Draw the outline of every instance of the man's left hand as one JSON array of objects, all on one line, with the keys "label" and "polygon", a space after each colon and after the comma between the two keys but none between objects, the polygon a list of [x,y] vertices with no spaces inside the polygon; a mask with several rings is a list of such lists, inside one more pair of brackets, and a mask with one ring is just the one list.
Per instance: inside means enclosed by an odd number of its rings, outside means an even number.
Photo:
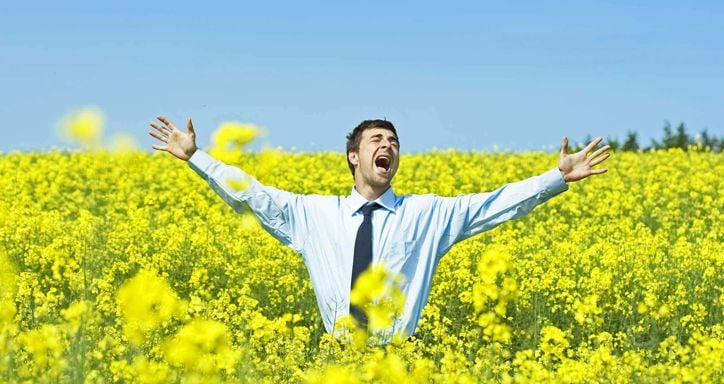
[{"label": "man's left hand", "polygon": [[562,146],[560,156],[559,168],[566,182],[573,182],[578,181],[592,175],[597,175],[607,172],[608,168],[593,169],[593,167],[605,161],[610,155],[608,152],[610,146],[606,145],[598,149],[589,156],[589,152],[593,150],[602,140],[600,136],[590,143],[582,150],[573,154],[568,154],[568,139],[564,136],[562,142]]}]

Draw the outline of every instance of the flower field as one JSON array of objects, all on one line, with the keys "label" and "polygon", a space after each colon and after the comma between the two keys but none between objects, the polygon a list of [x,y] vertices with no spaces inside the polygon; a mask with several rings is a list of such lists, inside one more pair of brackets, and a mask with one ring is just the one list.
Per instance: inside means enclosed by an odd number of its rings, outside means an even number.
[{"label": "flower field", "polygon": [[[459,243],[440,262],[416,338],[399,338],[387,346],[370,345],[357,333],[350,344],[325,334],[303,259],[265,233],[250,214],[236,214],[184,163],[166,154],[91,152],[0,153],[0,382],[142,382],[308,382],[312,383],[497,382],[718,382],[724,375],[724,229],[723,223],[724,156],[716,153],[672,150],[641,153],[615,153],[606,163],[609,173],[571,184],[570,190],[535,209],[530,215]],[[508,154],[445,151],[402,155],[399,171],[393,183],[396,193],[432,193],[447,195],[484,191],[549,170],[557,164],[557,154],[535,153]],[[241,167],[264,183],[299,193],[348,194],[353,183],[343,153],[298,154],[271,150],[252,154],[217,152],[217,157]]]}]

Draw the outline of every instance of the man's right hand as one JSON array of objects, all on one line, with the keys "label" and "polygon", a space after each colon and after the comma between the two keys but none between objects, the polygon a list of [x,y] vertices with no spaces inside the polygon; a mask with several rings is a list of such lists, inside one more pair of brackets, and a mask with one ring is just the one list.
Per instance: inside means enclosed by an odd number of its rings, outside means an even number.
[{"label": "man's right hand", "polygon": [[151,130],[148,134],[165,144],[163,145],[152,145],[152,148],[159,151],[165,151],[184,161],[188,161],[192,155],[196,152],[197,148],[195,141],[196,137],[191,118],[188,119],[187,126],[188,132],[183,132],[163,116],[157,116],[157,119],[165,125],[162,126],[152,122],[150,126],[156,129],[157,132]]}]

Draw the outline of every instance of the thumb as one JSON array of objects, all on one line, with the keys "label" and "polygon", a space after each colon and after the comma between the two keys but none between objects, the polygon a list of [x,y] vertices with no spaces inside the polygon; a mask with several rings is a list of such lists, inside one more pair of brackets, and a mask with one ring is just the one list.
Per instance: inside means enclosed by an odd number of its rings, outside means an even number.
[{"label": "thumb", "polygon": [[193,135],[195,135],[195,132],[193,126],[192,120],[193,119],[189,118],[187,124],[187,128],[189,133]]},{"label": "thumb", "polygon": [[562,143],[561,151],[561,155],[564,155],[568,153],[568,140],[566,136],[563,136]]}]

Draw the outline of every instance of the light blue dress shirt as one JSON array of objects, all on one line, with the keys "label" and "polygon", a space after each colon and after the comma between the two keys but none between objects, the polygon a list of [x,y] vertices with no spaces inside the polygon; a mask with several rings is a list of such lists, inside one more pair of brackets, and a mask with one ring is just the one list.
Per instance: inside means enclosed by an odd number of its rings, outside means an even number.
[{"label": "light blue dress shirt", "polygon": [[[406,299],[403,312],[395,321],[392,328],[409,336],[414,333],[423,308],[427,301],[434,273],[440,259],[455,243],[492,228],[508,220],[521,217],[543,202],[569,188],[556,168],[537,176],[503,186],[492,192],[446,197],[434,195],[395,195],[391,187],[375,201],[383,207],[373,212],[373,263],[381,263],[390,271],[405,276],[401,287]],[[333,332],[336,320],[349,313],[350,286],[355,237],[363,218],[360,208],[369,202],[353,188],[348,196],[300,195],[263,185],[241,170],[216,160],[199,149],[189,160],[190,167],[209,183],[212,189],[239,213],[247,206],[255,213],[263,227],[274,237],[300,254],[306,264],[326,331]],[[235,190],[233,186],[240,182],[246,187],[242,191]]]}]

